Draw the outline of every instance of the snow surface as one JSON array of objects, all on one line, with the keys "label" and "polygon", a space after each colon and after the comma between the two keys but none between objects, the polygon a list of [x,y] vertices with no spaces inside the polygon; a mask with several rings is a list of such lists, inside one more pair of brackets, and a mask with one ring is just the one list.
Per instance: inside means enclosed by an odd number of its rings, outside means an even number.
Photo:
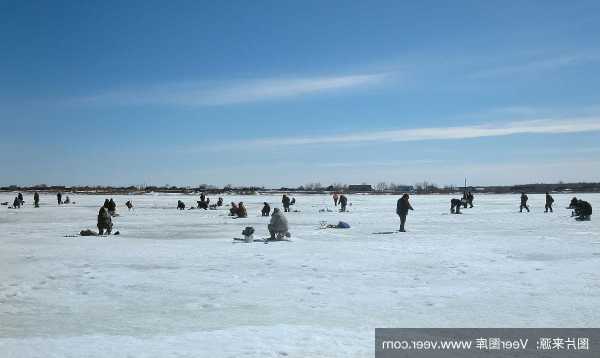
[{"label": "snow surface", "polygon": [[[296,212],[287,214],[294,241],[264,244],[231,243],[247,225],[257,228],[256,237],[265,237],[268,219],[258,216],[263,200],[280,207],[280,196],[225,196],[225,202],[245,201],[250,216],[246,219],[231,219],[225,211],[175,210],[178,198],[191,205],[198,196],[175,195],[114,196],[121,216],[115,219],[115,227],[122,235],[108,238],[66,237],[86,228],[95,229],[96,214],[105,196],[70,195],[77,204],[57,207],[54,195],[41,195],[42,208],[32,208],[32,196],[27,193],[25,207],[17,211],[0,207],[0,349],[1,357],[234,357],[246,356],[289,357],[368,357],[373,355],[374,327],[600,327],[600,217],[588,222],[575,222],[566,208],[571,196],[555,195],[555,213],[543,213],[544,195],[529,195],[532,213],[518,213],[519,195],[477,195],[474,208],[461,215],[449,215],[449,196],[412,196],[414,211],[409,214],[406,234],[376,235],[372,232],[398,230],[398,220],[395,212],[396,196],[352,195],[350,213],[318,212],[333,207],[329,196],[297,196]],[[319,222],[337,223],[340,219],[353,225],[349,230],[319,230]],[[600,194],[579,194],[596,208],[600,208]],[[12,202],[14,193],[1,193],[0,200]],[[123,204],[131,198],[136,210],[128,212]]]}]

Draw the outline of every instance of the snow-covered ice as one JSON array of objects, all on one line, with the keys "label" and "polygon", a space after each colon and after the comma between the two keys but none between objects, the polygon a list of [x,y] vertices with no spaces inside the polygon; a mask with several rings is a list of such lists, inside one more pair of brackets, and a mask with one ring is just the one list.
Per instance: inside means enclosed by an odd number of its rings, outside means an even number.
[{"label": "snow-covered ice", "polygon": [[[407,234],[377,235],[373,232],[397,230],[396,196],[351,195],[350,213],[318,212],[333,205],[328,195],[297,195],[297,212],[287,214],[294,241],[264,244],[231,243],[247,225],[257,228],[256,236],[265,237],[268,219],[258,216],[263,200],[280,207],[280,196],[225,196],[225,202],[245,201],[250,217],[246,219],[230,219],[225,208],[215,211],[174,209],[179,198],[191,206],[198,196],[171,195],[115,196],[121,216],[115,219],[115,227],[122,235],[108,238],[66,237],[86,228],[95,229],[96,214],[105,196],[70,195],[77,204],[57,207],[54,195],[41,195],[42,208],[32,208],[32,196],[27,194],[25,207],[15,211],[0,206],[0,350],[2,357],[234,357],[245,356],[338,357],[373,356],[374,327],[600,327],[600,216],[588,222],[575,222],[566,208],[571,196],[555,195],[555,213],[543,213],[544,195],[529,195],[532,213],[518,213],[519,195],[477,195],[474,208],[461,215],[449,215],[449,196],[411,196],[413,210],[407,220]],[[335,223],[341,219],[353,225],[350,230],[319,230],[320,221]],[[599,194],[577,194],[599,208]],[[123,203],[131,198],[136,209],[128,213]],[[0,200],[12,202],[14,193],[1,193]]]}]

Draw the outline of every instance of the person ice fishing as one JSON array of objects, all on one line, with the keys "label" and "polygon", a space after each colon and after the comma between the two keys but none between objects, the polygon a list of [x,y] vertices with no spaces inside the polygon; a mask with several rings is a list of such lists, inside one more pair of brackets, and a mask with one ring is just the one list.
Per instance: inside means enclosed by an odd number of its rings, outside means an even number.
[{"label": "person ice fishing", "polygon": [[40,193],[36,192],[34,194],[34,206],[35,208],[39,208],[39,201],[40,199],[39,194]]},{"label": "person ice fishing", "polygon": [[270,212],[271,210],[270,206],[267,202],[263,202],[264,205],[261,211],[262,216],[265,217],[266,215],[266,217],[270,216]]},{"label": "person ice fishing", "polygon": [[129,199],[125,204],[129,211],[133,209],[133,205],[131,201]]},{"label": "person ice fishing", "polygon": [[216,207],[221,207],[223,204],[223,198],[221,197],[219,197],[216,204],[218,206]]},{"label": "person ice fishing", "polygon": [[332,198],[333,196],[334,206],[337,207],[338,203],[339,196],[337,192],[334,192]]},{"label": "person ice fishing", "polygon": [[98,217],[97,220],[97,227],[99,231],[99,235],[103,235],[106,230],[106,235],[110,235],[113,226],[111,216],[108,212],[108,210],[103,206],[102,206],[99,211]]},{"label": "person ice fishing", "polygon": [[62,194],[63,193],[59,192],[57,194],[57,201],[58,205],[61,205],[62,203]]},{"label": "person ice fishing", "polygon": [[238,212],[238,207],[236,203],[235,202],[231,202],[230,212],[229,215],[232,216],[237,216]]},{"label": "person ice fishing", "polygon": [[291,201],[289,197],[285,194],[283,194],[282,199],[282,203],[285,212],[289,212],[290,210],[290,205]]},{"label": "person ice fishing", "polygon": [[289,232],[288,221],[280,210],[279,208],[274,208],[271,217],[270,222],[268,225],[268,230],[270,234],[270,240],[280,240],[286,237],[291,237]]},{"label": "person ice fishing", "polygon": [[18,197],[20,204],[21,205],[25,204],[24,203],[24,201],[23,194],[20,192],[19,192],[17,197]]},{"label": "person ice fishing", "polygon": [[247,216],[247,211],[245,207],[243,202],[239,202],[238,206],[237,215],[238,218],[246,218]]},{"label": "person ice fishing", "polygon": [[105,199],[104,204],[103,202],[103,207],[108,210],[109,206],[110,206],[109,201],[109,199]]},{"label": "person ice fishing", "polygon": [[467,194],[467,202],[470,208],[473,208],[473,204],[474,196],[472,193],[472,192],[469,191]]},{"label": "person ice fishing", "polygon": [[347,203],[347,199],[348,200],[346,196],[342,194],[341,196],[340,194],[339,200],[340,208],[340,212],[346,212]]},{"label": "person ice fishing", "polygon": [[21,205],[21,201],[19,200],[18,196],[15,196],[14,200],[13,201],[13,208],[16,209],[20,209]]},{"label": "person ice fishing", "polygon": [[528,211],[526,212],[530,212],[530,210],[527,204],[528,198],[528,196],[523,192],[521,193],[520,202],[520,211],[521,213],[524,208]]},{"label": "person ice fishing", "polygon": [[406,193],[402,195],[402,196],[397,202],[397,207],[396,212],[397,214],[400,218],[400,227],[399,231],[401,232],[405,232],[405,224],[407,215],[409,210],[414,210],[409,201],[409,195]]},{"label": "person ice fishing", "polygon": [[450,212],[454,214],[461,214],[460,209],[460,208],[463,204],[463,201],[460,199],[452,198],[451,201]]},{"label": "person ice fishing", "polygon": [[183,201],[179,200],[178,199],[177,209],[180,210],[185,210],[185,203]]},{"label": "person ice fishing", "polygon": [[65,199],[64,204],[70,204],[71,202],[69,196],[67,195]]},{"label": "person ice fishing", "polygon": [[202,192],[200,196],[200,201],[204,202],[205,201],[205,197],[206,197],[204,192]]},{"label": "person ice fishing", "polygon": [[576,208],[578,203],[578,199],[575,197],[573,197],[570,202],[569,208],[568,206],[567,209],[574,209]]},{"label": "person ice fishing", "polygon": [[579,199],[575,208],[575,220],[580,221],[589,221],[592,214],[592,207],[590,203],[586,201]]},{"label": "person ice fishing", "polygon": [[545,212],[547,213],[548,211],[553,212],[553,208],[552,207],[554,200],[552,196],[547,192],[545,194]]},{"label": "person ice fishing", "polygon": [[113,216],[116,214],[116,204],[112,198],[111,197],[108,203],[108,208],[107,208],[110,215]]}]

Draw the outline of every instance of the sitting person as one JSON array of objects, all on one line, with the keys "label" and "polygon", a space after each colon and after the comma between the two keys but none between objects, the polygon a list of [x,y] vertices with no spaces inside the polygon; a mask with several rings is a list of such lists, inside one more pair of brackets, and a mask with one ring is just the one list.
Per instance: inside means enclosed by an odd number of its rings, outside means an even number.
[{"label": "sitting person", "polygon": [[570,205],[566,208],[570,209],[574,209],[576,208],[578,203],[578,199],[575,197],[573,197],[570,202]]},{"label": "sitting person", "polygon": [[270,206],[267,202],[263,202],[264,205],[261,211],[262,216],[265,217],[266,215],[266,217],[270,216],[270,212],[271,210]]},{"label": "sitting person", "polygon": [[70,202],[71,202],[69,197],[67,194],[65,201],[64,199],[64,204],[70,204]]},{"label": "sitting person", "polygon": [[13,202],[13,208],[18,209],[21,207],[21,202],[18,197],[19,196],[15,197],[14,201]]},{"label": "sitting person", "polygon": [[270,223],[268,224],[268,228],[270,235],[270,240],[280,240],[285,237],[289,238],[291,236],[289,232],[287,220],[279,208],[275,208],[272,213]]},{"label": "sitting person", "polygon": [[209,202],[207,201],[197,201],[198,206],[196,206],[200,209],[202,209],[207,210],[209,206]]},{"label": "sitting person", "polygon": [[127,201],[125,204],[128,209],[128,210],[132,210],[133,209],[133,205],[131,201]]},{"label": "sitting person", "polygon": [[112,221],[111,216],[108,212],[106,208],[102,207],[101,207],[99,211],[98,217],[97,220],[97,226],[99,231],[99,235],[103,235],[106,230],[106,235],[110,235],[110,234],[112,230]]},{"label": "sitting person", "polygon": [[216,205],[217,207],[221,207],[223,204],[223,198],[221,197],[219,197],[217,202]]},{"label": "sitting person", "polygon": [[237,217],[240,218],[246,218],[247,216],[247,211],[245,207],[243,202],[241,202],[238,204],[238,208]]},{"label": "sitting person", "polygon": [[589,221],[592,213],[592,207],[590,203],[586,201],[580,200],[578,200],[577,206],[575,209],[575,214],[576,218],[574,218],[578,221]]},{"label": "sitting person", "polygon": [[452,200],[451,198],[451,203],[450,212],[454,214],[461,214],[460,209],[460,208],[463,204],[463,201],[459,199],[453,198]]},{"label": "sitting person", "polygon": [[239,211],[238,208],[237,204],[234,203],[236,202],[231,202],[231,206],[229,215],[232,216],[237,216]]},{"label": "sitting person", "polygon": [[185,203],[183,201],[179,200],[178,199],[177,209],[181,210],[185,210]]}]

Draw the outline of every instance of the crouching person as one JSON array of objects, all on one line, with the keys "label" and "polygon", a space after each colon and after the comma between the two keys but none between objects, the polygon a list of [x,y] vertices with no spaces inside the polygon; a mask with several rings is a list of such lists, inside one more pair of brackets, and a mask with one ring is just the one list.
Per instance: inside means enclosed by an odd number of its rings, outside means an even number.
[{"label": "crouching person", "polygon": [[112,221],[111,216],[106,208],[102,207],[101,207],[98,215],[97,226],[99,231],[99,235],[103,235],[106,231],[106,235],[110,235],[110,234],[112,230]]},{"label": "crouching person", "polygon": [[451,203],[450,212],[453,214],[461,214],[460,209],[460,207],[464,204],[462,203],[464,202],[459,199],[453,198],[452,200],[451,198]]},{"label": "crouching person", "polygon": [[289,232],[287,220],[278,207],[273,210],[268,228],[270,235],[270,240],[281,240],[285,237],[289,238],[291,235]]}]

